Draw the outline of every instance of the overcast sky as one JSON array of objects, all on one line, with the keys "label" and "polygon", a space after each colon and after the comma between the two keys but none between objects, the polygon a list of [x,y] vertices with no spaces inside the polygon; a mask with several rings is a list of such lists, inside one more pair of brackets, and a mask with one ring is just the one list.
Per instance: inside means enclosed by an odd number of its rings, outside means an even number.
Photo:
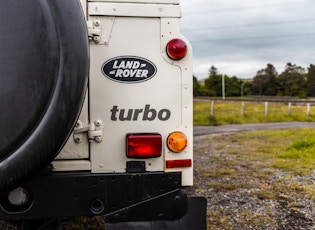
[{"label": "overcast sky", "polygon": [[183,15],[181,22],[182,33],[189,39],[192,45],[194,54],[194,75],[200,79],[207,78],[209,68],[213,65],[217,68],[219,73],[240,78],[251,78],[255,76],[258,70],[265,68],[269,62],[274,65],[279,74],[283,71],[286,63],[290,62],[306,68],[311,64],[315,64],[315,0],[181,0],[181,7]]}]

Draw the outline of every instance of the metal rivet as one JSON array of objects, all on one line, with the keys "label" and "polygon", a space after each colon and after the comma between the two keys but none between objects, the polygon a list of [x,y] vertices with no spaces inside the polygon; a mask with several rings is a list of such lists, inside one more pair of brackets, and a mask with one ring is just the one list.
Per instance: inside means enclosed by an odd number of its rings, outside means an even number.
[{"label": "metal rivet", "polygon": [[98,128],[101,124],[101,121],[100,120],[96,120],[98,121],[95,121],[95,124]]},{"label": "metal rivet", "polygon": [[102,137],[98,136],[96,138],[95,136],[95,140],[97,143],[101,142],[101,138]]},{"label": "metal rivet", "polygon": [[76,136],[75,141],[76,143],[80,143],[81,142],[81,138],[77,137]]}]

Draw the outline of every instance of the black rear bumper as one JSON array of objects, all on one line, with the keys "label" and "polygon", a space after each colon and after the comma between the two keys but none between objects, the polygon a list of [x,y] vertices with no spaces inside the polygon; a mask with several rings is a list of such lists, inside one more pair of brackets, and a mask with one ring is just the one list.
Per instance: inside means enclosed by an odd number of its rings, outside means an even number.
[{"label": "black rear bumper", "polygon": [[182,218],[175,220],[170,221],[165,220],[151,221],[135,221],[131,222],[109,223],[105,223],[105,229],[108,230],[155,230],[159,229],[176,230],[206,230],[207,226],[206,219],[206,212],[207,202],[204,197],[188,197],[188,208],[186,214]]},{"label": "black rear bumper", "polygon": [[106,222],[112,223],[117,222],[165,220],[170,221],[179,219],[185,215],[188,207],[188,201],[186,193],[181,187],[181,177],[180,173],[171,173],[157,172],[151,173],[148,172],[144,173],[100,174],[64,174],[45,176],[39,176],[22,185],[28,192],[29,201],[25,204],[20,206],[11,205],[7,198],[7,194],[2,194],[0,200],[0,219],[9,221],[16,220],[38,219],[80,216],[84,216],[105,215]]}]

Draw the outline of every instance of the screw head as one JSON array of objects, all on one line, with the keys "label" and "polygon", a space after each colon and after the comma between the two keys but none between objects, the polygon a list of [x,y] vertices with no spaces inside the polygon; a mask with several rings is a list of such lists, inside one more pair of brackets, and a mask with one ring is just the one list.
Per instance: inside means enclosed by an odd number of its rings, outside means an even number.
[{"label": "screw head", "polygon": [[76,136],[75,141],[76,143],[80,143],[81,142],[81,138],[77,137]]},{"label": "screw head", "polygon": [[98,120],[96,122],[95,120],[95,124],[97,127],[101,126],[101,122],[102,121]]},{"label": "screw head", "polygon": [[101,142],[101,138],[102,137],[98,136],[94,138],[97,143],[100,143]]},{"label": "screw head", "polygon": [[94,43],[95,42],[99,42],[100,40],[100,36],[93,36]]}]

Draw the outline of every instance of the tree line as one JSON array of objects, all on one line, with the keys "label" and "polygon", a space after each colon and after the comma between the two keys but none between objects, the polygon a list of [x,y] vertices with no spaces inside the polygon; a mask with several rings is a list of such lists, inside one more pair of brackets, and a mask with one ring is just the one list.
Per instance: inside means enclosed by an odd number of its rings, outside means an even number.
[{"label": "tree line", "polygon": [[203,82],[199,81],[194,75],[193,84],[194,96],[223,96],[222,83],[224,83],[224,93],[227,97],[251,95],[278,96],[293,96],[302,98],[309,97],[315,97],[315,65],[311,64],[307,69],[289,62],[287,63],[283,72],[278,74],[275,67],[271,64],[269,64],[264,68],[258,71],[256,75],[251,79],[246,80],[237,78],[236,76],[231,77],[224,74],[220,74],[215,66],[211,66],[209,70],[209,75]]}]

